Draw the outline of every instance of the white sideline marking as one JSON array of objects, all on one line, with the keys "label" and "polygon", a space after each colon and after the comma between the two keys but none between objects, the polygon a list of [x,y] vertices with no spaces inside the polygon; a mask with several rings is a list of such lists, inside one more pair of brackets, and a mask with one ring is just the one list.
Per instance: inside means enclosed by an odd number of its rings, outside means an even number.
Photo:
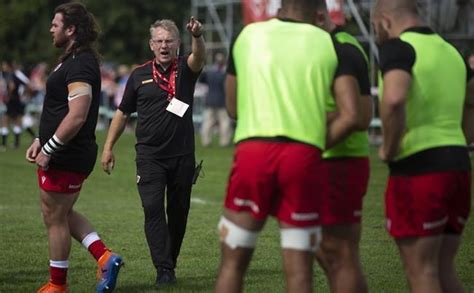
[{"label": "white sideline marking", "polygon": [[191,201],[192,203],[201,204],[205,205],[209,203],[207,201],[200,198],[195,197],[191,197]]}]

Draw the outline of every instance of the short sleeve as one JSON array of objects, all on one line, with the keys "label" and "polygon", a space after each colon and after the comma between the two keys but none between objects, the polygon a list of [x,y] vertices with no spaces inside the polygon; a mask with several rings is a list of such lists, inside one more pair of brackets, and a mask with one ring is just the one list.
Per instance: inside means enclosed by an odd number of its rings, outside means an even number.
[{"label": "short sleeve", "polygon": [[135,85],[134,78],[134,74],[132,73],[127,81],[122,100],[118,108],[124,113],[129,114],[136,112],[136,107],[137,101]]},{"label": "short sleeve", "polygon": [[412,69],[416,60],[416,54],[414,49],[409,43],[405,42],[398,38],[394,39],[391,39],[383,44],[379,48],[379,52],[380,68],[383,74],[395,69],[403,70],[412,75]]},{"label": "short sleeve", "polygon": [[195,72],[189,67],[188,63],[188,59],[190,55],[189,53],[188,55],[187,55],[180,57],[179,56],[178,70],[183,74],[190,77],[194,80],[197,80],[202,71],[202,68],[199,72]]},{"label": "short sleeve", "polygon": [[358,82],[362,95],[370,95],[370,83],[369,79],[368,66],[364,56],[360,50],[356,47],[348,43],[341,44],[335,41],[335,47],[338,60],[338,66],[335,75],[335,77],[346,75],[353,76]]},{"label": "short sleeve", "polygon": [[67,85],[74,82],[84,82],[90,85],[95,85],[99,79],[100,82],[100,75],[98,63],[95,59],[92,54],[86,53],[77,55],[76,57],[73,56],[69,67],[65,74],[65,81]]}]

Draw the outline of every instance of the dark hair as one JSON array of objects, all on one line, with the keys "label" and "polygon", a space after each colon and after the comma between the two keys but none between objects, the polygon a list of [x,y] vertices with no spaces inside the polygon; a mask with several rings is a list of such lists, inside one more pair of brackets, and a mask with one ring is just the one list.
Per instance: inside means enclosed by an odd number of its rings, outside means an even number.
[{"label": "dark hair", "polygon": [[60,58],[60,62],[67,58],[71,54],[76,54],[85,51],[91,51],[99,61],[100,56],[94,46],[94,44],[98,37],[99,29],[93,14],[87,11],[86,7],[80,3],[74,2],[72,3],[66,3],[57,7],[54,12],[55,14],[60,13],[63,17],[64,28],[67,28],[71,26],[75,26],[75,36],[74,43]]},{"label": "dark hair", "polygon": [[327,7],[326,0],[315,0],[316,6],[317,9],[320,10],[327,9]]},{"label": "dark hair", "polygon": [[282,0],[281,3],[281,7],[285,9],[286,9],[290,8],[288,7],[301,9],[306,12],[311,13],[316,9],[316,2],[318,1],[312,0]]}]

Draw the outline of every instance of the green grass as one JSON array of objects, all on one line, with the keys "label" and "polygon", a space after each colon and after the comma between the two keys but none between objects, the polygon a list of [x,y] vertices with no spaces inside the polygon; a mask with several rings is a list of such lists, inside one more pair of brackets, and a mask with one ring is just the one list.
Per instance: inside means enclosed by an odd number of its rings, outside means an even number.
[{"label": "green grass", "polygon": [[[132,134],[124,134],[118,143],[115,152],[117,160],[116,167],[111,177],[102,172],[99,164],[86,182],[79,200],[75,208],[89,218],[109,247],[124,256],[126,264],[120,275],[116,292],[154,292],[155,271],[150,258],[143,231],[143,215],[139,198],[135,185],[134,138]],[[41,219],[35,166],[27,163],[24,158],[26,141],[21,149],[0,153],[0,292],[33,292],[48,279],[48,258],[46,233]],[[204,177],[199,179],[193,191],[193,200],[187,231],[177,269],[178,285],[166,290],[176,292],[211,292],[215,280],[220,254],[216,226],[221,213],[227,178],[233,154],[233,149],[209,148],[203,149],[198,146],[196,158],[204,160]],[[374,148],[371,159],[372,169],[369,191],[365,199],[361,252],[362,262],[371,292],[406,292],[407,288],[396,248],[383,226],[383,195],[387,173],[386,167],[376,158]],[[279,233],[274,220],[270,220],[260,237],[255,254],[247,275],[245,292],[284,292],[284,279],[281,268],[281,256],[279,248]],[[96,265],[92,257],[77,243],[73,243],[68,281],[71,292],[93,292],[95,288],[95,273]],[[468,292],[474,292],[474,225],[471,219],[465,231],[463,244],[457,258],[457,267],[461,278]],[[328,292],[327,286],[322,271],[318,268],[315,272],[315,292]],[[99,146],[103,145],[104,133],[99,133]]]}]

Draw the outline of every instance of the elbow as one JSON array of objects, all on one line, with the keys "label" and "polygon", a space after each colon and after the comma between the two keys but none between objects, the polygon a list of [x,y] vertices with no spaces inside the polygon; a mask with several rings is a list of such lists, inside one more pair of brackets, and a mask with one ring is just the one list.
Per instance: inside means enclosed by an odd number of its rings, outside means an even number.
[{"label": "elbow", "polygon": [[362,125],[362,124],[356,112],[349,112],[342,115],[345,127],[350,131],[355,131],[360,129]]},{"label": "elbow", "polygon": [[83,126],[87,120],[87,116],[81,115],[77,115],[71,118],[73,118],[72,121],[73,119],[73,124],[79,128]]}]

